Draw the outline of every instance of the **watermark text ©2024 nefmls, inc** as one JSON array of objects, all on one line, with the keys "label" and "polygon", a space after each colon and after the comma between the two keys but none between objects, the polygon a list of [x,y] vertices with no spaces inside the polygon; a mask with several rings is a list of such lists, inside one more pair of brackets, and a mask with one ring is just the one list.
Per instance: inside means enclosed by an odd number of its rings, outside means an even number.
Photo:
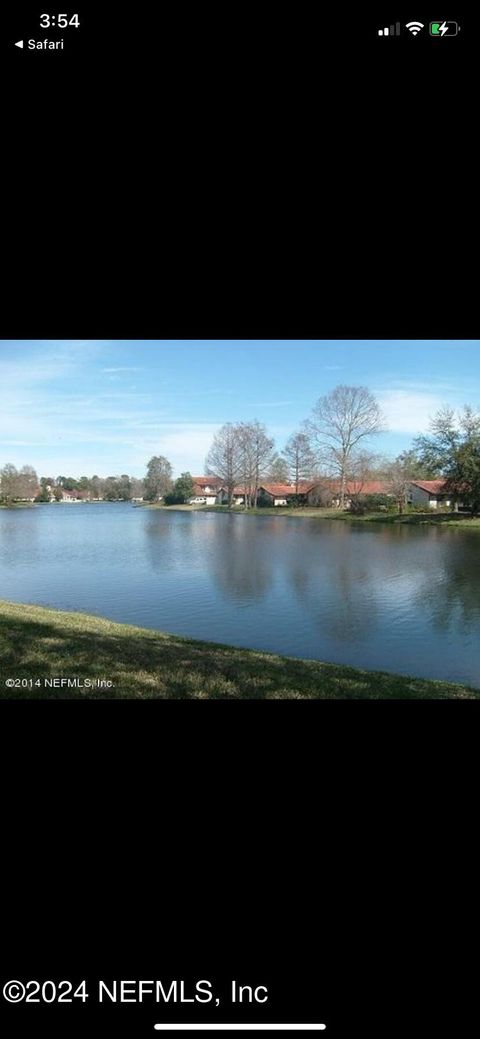
[{"label": "watermark text \u00a92024 nefmls, inc", "polygon": [[[10,1003],[72,1003],[76,1001],[84,1003],[91,997],[99,1003],[124,1003],[185,1004],[204,1003],[219,1006],[223,997],[216,992],[213,983],[204,979],[194,982],[188,983],[183,980],[171,980],[167,982],[158,980],[99,980],[92,983],[85,981],[21,980],[15,979],[4,983],[2,989],[3,999]],[[240,984],[235,980],[231,980],[229,994],[224,1000],[233,1003],[250,1003],[265,1004],[268,1000],[268,988],[264,985]]]}]

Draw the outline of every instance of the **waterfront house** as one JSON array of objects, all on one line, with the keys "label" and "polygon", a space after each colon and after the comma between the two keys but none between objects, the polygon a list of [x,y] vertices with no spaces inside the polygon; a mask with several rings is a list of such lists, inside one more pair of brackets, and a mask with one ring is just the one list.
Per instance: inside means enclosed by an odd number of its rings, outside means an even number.
[{"label": "waterfront house", "polygon": [[[245,489],[239,485],[233,488],[232,497],[232,503],[234,506],[243,505],[245,497]],[[218,504],[228,504],[228,492],[227,488],[220,486],[217,493],[216,502]]]},{"label": "waterfront house", "polygon": [[438,507],[452,507],[454,500],[452,492],[447,490],[445,480],[441,479],[434,480],[425,480],[411,481],[409,489],[409,503],[416,505],[424,505],[429,508],[434,509]]},{"label": "waterfront house", "polygon": [[[370,496],[379,497],[394,498],[394,494],[389,484],[383,481],[375,480],[354,480],[352,481],[347,481],[345,488],[345,509],[351,509],[353,504],[361,504],[363,498]],[[334,496],[332,504],[336,507],[340,507],[340,490],[341,486],[340,481],[335,481]]]},{"label": "waterfront house", "polygon": [[208,506],[217,503],[219,494],[222,489],[222,482],[219,477],[212,476],[208,477],[202,476],[197,477],[192,477],[193,483],[193,497],[204,497]]},{"label": "waterfront house", "polygon": [[298,481],[298,485],[278,483],[264,483],[259,488],[259,500],[261,499],[263,504],[273,506],[285,506],[294,502],[305,505],[313,503],[315,496],[315,492],[320,489],[320,484],[316,481]]},{"label": "waterfront house", "polygon": [[78,494],[81,492],[67,490],[62,488],[61,497],[61,502],[74,502],[78,500]]}]

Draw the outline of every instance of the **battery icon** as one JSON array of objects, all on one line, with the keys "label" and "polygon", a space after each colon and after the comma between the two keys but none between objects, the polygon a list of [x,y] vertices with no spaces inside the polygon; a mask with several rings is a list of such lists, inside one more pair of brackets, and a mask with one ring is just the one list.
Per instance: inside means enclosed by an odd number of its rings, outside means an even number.
[{"label": "battery icon", "polygon": [[460,27],[456,21],[446,21],[440,22],[431,22],[429,27],[431,36],[455,36],[460,32]]}]

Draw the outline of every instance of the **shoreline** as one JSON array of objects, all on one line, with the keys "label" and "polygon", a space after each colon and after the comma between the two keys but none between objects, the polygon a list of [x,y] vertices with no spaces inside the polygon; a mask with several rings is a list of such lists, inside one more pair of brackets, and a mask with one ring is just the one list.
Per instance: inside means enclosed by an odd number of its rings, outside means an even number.
[{"label": "shoreline", "polygon": [[180,699],[480,699],[480,690],[464,684],[377,671],[372,671],[198,640],[116,622],[92,615],[0,600],[0,699],[103,699],[107,698]]},{"label": "shoreline", "polygon": [[320,507],[288,508],[277,507],[251,508],[246,510],[240,505],[229,510],[225,505],[174,505],[166,506],[161,503],[133,503],[126,500],[113,501],[87,501],[44,503],[15,503],[10,505],[0,504],[0,509],[10,510],[35,508],[39,505],[63,505],[82,504],[93,505],[128,504],[133,508],[142,508],[150,510],[163,510],[169,512],[180,511],[189,513],[204,512],[226,515],[259,516],[274,516],[295,519],[306,518],[320,520],[330,520],[355,524],[372,524],[396,526],[435,526],[452,527],[469,531],[480,532],[480,517],[463,514],[444,512],[435,513],[427,512],[384,513],[375,512],[359,515],[342,512],[337,509],[324,509]]},{"label": "shoreline", "polygon": [[246,510],[240,505],[229,510],[227,506],[219,505],[208,506],[200,505],[176,505],[166,506],[159,503],[145,504],[140,507],[155,510],[197,512],[204,512],[227,515],[260,516],[277,516],[296,519],[305,518],[321,520],[331,520],[350,523],[366,523],[396,525],[413,525],[452,526],[469,530],[480,530],[480,517],[447,512],[440,512],[436,514],[429,512],[391,513],[375,512],[359,515],[342,512],[337,509],[325,509],[315,507],[293,508],[272,507],[252,508]]}]

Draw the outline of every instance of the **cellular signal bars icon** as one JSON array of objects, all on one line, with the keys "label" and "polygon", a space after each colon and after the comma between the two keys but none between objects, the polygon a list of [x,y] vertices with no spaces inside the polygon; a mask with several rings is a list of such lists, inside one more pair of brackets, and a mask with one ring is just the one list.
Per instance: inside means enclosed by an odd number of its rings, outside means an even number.
[{"label": "cellular signal bars icon", "polygon": [[400,23],[397,22],[389,27],[385,27],[378,30],[378,36],[400,36]]}]

